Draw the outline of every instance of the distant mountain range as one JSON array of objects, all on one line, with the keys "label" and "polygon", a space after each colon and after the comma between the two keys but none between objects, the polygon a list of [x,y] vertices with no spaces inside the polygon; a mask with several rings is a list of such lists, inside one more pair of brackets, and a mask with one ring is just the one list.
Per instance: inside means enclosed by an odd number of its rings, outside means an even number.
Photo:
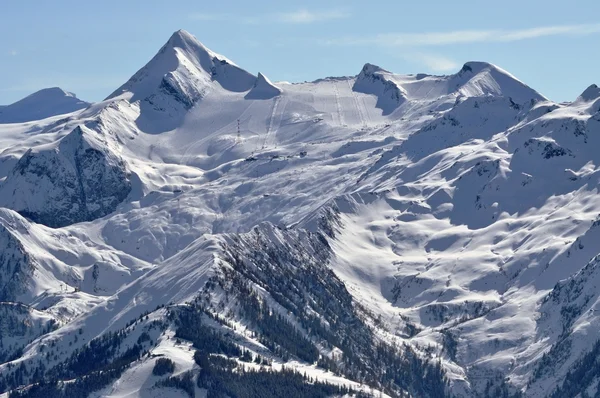
[{"label": "distant mountain range", "polygon": [[38,91],[12,104],[4,106],[0,106],[0,123],[21,123],[45,119],[53,116],[70,113],[88,107],[90,103],[78,99],[75,94],[63,90],[57,87],[52,87]]}]

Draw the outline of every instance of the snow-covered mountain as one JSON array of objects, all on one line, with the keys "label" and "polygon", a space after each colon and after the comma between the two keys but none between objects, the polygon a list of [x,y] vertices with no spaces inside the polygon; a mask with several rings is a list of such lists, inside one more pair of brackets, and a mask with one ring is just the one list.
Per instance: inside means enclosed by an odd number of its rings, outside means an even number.
[{"label": "snow-covered mountain", "polygon": [[554,103],[496,65],[469,61],[455,75],[399,75],[368,63],[353,77],[330,77],[307,83],[271,82],[266,75],[250,73],[210,50],[185,31],[177,31],[143,68],[104,101],[32,122],[0,124],[0,296],[0,390],[14,397],[79,396],[108,397],[244,396],[583,397],[598,394],[599,317],[598,270],[599,183],[600,89],[593,84],[571,103]]},{"label": "snow-covered mountain", "polygon": [[108,149],[105,141],[95,136],[95,132],[90,131],[84,126],[78,126],[56,143],[45,146],[34,151],[30,149],[22,156],[4,182],[0,190],[0,205],[17,210],[21,214],[37,222],[53,227],[59,227],[82,221],[88,221],[105,215],[114,211],[117,205],[127,197],[131,190],[131,183],[123,161]]},{"label": "snow-covered mountain", "polygon": [[4,106],[0,106],[0,123],[20,123],[33,121],[47,118],[53,116],[67,114],[86,108],[90,103],[78,99],[75,94],[63,90],[57,87],[53,87],[40,90],[12,104]]}]

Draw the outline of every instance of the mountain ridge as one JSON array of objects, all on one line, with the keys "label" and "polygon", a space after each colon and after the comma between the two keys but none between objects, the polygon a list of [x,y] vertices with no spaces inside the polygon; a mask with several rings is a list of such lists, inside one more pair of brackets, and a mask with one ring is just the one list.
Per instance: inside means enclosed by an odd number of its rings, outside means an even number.
[{"label": "mountain ridge", "polygon": [[[11,396],[180,396],[236,395],[241,385],[262,397],[273,376],[285,396],[306,388],[304,395],[419,397],[546,397],[595,393],[600,375],[592,366],[598,347],[593,331],[600,325],[600,297],[594,293],[598,251],[594,246],[600,209],[597,193],[600,161],[594,150],[600,128],[597,105],[598,87],[590,86],[574,103],[555,104],[502,69],[485,62],[467,62],[457,73],[444,76],[395,74],[369,63],[356,76],[301,83],[272,82],[262,74],[253,75],[210,50],[185,31],[177,31],[146,65],[103,101],[64,118],[0,126],[0,139],[7,150],[0,158],[8,170],[0,183],[0,242],[8,259],[0,263],[0,282],[9,281],[17,263],[23,271],[0,311],[17,326],[12,334],[0,323],[0,393],[11,391]],[[578,385],[569,369],[587,369],[586,377]]]},{"label": "mountain ridge", "polygon": [[33,121],[59,115],[68,114],[88,107],[90,103],[78,99],[75,94],[63,90],[58,87],[53,87],[39,90],[16,102],[9,105],[0,106],[0,123],[20,123]]}]

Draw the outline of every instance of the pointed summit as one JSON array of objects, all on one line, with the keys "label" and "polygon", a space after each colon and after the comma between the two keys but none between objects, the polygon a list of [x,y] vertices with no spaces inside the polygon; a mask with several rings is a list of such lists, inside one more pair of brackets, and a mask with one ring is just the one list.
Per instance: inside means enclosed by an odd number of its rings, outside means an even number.
[{"label": "pointed summit", "polygon": [[177,46],[181,47],[185,43],[199,44],[199,42],[196,38],[184,29],[179,29],[172,34],[168,42],[172,44],[174,47]]},{"label": "pointed summit", "polygon": [[378,100],[376,106],[382,110],[384,115],[390,114],[399,106],[406,101],[407,97],[406,91],[395,79],[392,73],[376,65],[368,63],[363,66],[353,86],[354,91],[377,96]]},{"label": "pointed summit", "polygon": [[532,101],[545,101],[547,99],[536,91],[523,83],[511,74],[497,66],[490,63],[477,61],[472,61],[464,64],[460,71],[456,74],[451,76],[449,90],[455,91],[460,95],[466,97],[477,97],[490,95],[511,98],[516,104],[522,104]]},{"label": "pointed summit", "polygon": [[487,70],[496,69],[500,69],[492,64],[487,62],[475,61],[470,61],[465,63],[459,72],[459,74],[471,73],[471,74],[475,75],[487,69]]},{"label": "pointed summit", "polygon": [[589,114],[598,114],[600,111],[600,88],[596,84],[592,84],[571,104],[575,106],[579,107],[579,112],[584,110]]},{"label": "pointed summit", "polygon": [[359,75],[368,76],[378,72],[386,73],[390,73],[390,72],[376,65],[368,63],[366,63],[363,67]]},{"label": "pointed summit", "polygon": [[259,72],[256,80],[253,87],[245,97],[247,99],[270,99],[275,97],[281,94],[282,90],[271,82],[266,76]]},{"label": "pointed summit", "polygon": [[53,116],[70,113],[86,108],[90,103],[78,99],[75,94],[66,91],[58,87],[53,87],[40,90],[12,104],[0,108],[0,123],[18,123],[44,119]]},{"label": "pointed summit", "polygon": [[159,53],[171,51],[178,49],[182,52],[185,57],[206,71],[211,72],[211,70],[214,66],[215,60],[232,66],[237,67],[235,63],[223,56],[212,51],[188,32],[182,29],[180,29],[172,34],[168,41],[161,49]]},{"label": "pointed summit", "polygon": [[586,102],[592,101],[598,99],[600,96],[600,88],[595,84],[591,84],[578,98],[578,100]]},{"label": "pointed summit", "polygon": [[[151,101],[158,108],[169,108],[165,103],[155,104],[157,102],[181,103],[187,110],[208,92],[215,88],[222,88],[229,91],[242,92],[249,90],[254,84],[256,77],[239,67],[227,58],[212,51],[206,47],[193,36],[185,30],[178,30],[172,34],[170,38],[154,57],[128,81],[108,97],[108,99],[123,95],[130,101]],[[159,98],[167,96],[171,99]]]}]

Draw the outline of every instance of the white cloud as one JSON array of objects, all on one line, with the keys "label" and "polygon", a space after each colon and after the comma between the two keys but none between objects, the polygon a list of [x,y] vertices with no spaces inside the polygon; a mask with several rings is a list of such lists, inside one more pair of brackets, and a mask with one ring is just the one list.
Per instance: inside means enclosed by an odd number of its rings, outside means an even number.
[{"label": "white cloud", "polygon": [[283,12],[267,14],[260,16],[243,16],[235,14],[223,14],[195,13],[191,14],[189,18],[197,21],[218,22],[231,22],[247,24],[257,24],[263,22],[287,23],[292,24],[308,24],[338,19],[348,18],[351,14],[346,10],[339,9],[321,10],[313,10],[302,9],[290,12]]},{"label": "white cloud", "polygon": [[456,62],[446,57],[439,55],[433,54],[417,53],[409,54],[403,57],[404,58],[409,61],[415,61],[424,65],[430,70],[434,72],[444,72],[454,70],[456,70],[460,65]]},{"label": "white cloud", "polygon": [[231,22],[247,24],[256,24],[260,22],[260,19],[256,17],[248,17],[242,16],[235,14],[223,14],[197,13],[193,13],[189,15],[190,19],[198,21],[213,22]]},{"label": "white cloud", "polygon": [[350,13],[345,10],[330,10],[310,11],[305,9],[301,9],[293,12],[281,13],[275,15],[278,20],[285,23],[306,24],[338,19],[342,19],[350,17]]},{"label": "white cloud", "polygon": [[553,36],[581,36],[600,33],[600,24],[582,24],[580,25],[565,25],[538,27],[514,30],[465,30],[442,32],[404,33],[391,33],[362,38],[347,38],[327,40],[322,43],[329,45],[376,45],[390,47],[405,47],[434,46],[489,42],[511,42]]},{"label": "white cloud", "polygon": [[10,54],[8,55],[15,56],[19,53],[15,50],[12,50],[8,53]]}]

